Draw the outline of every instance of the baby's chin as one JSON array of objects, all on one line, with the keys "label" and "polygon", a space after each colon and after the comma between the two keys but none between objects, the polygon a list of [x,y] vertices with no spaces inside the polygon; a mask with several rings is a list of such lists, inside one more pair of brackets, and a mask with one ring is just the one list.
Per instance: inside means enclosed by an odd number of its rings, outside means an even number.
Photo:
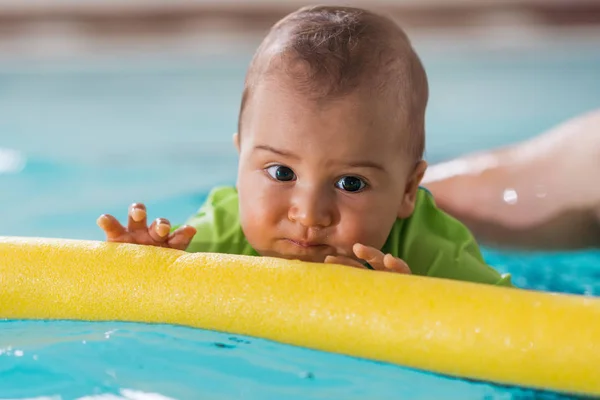
[{"label": "baby's chin", "polygon": [[[329,251],[311,253],[311,252],[298,253],[278,252],[273,250],[263,251],[257,251],[262,256],[267,257],[271,257],[289,260],[299,261],[313,263],[324,263],[326,258],[329,256],[338,256],[346,252],[338,252],[331,248]],[[353,256],[348,258],[354,258]]]},{"label": "baby's chin", "polygon": [[325,259],[328,255],[319,255],[297,254],[284,254],[271,251],[265,252],[258,252],[261,256],[278,258],[283,259],[296,261],[300,261],[312,263],[324,263]]},{"label": "baby's chin", "polygon": [[324,244],[310,245],[303,244],[289,239],[279,239],[269,243],[264,243],[264,247],[257,243],[255,247],[251,241],[251,245],[260,256],[267,257],[271,257],[290,260],[296,260],[313,263],[324,263],[328,256],[341,256],[354,258],[353,251],[351,245],[347,250],[345,246],[339,247],[335,245]]},{"label": "baby's chin", "polygon": [[282,251],[279,249],[255,249],[260,256],[277,258],[289,260],[294,260],[313,263],[323,263],[330,252],[334,254],[334,251],[322,252],[296,252]]}]

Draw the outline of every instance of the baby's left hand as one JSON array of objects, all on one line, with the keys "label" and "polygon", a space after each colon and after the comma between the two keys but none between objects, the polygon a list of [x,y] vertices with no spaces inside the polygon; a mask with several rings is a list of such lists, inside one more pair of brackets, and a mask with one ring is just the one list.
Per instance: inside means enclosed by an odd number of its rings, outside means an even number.
[{"label": "baby's left hand", "polygon": [[[411,274],[411,271],[406,262],[389,254],[385,254],[373,247],[367,246],[358,243],[353,246],[353,251],[357,258],[364,260],[369,263],[373,269],[381,271],[393,272],[407,274]],[[347,266],[359,268],[368,268],[354,259],[346,256],[327,256],[324,261],[325,263],[346,265]]]}]

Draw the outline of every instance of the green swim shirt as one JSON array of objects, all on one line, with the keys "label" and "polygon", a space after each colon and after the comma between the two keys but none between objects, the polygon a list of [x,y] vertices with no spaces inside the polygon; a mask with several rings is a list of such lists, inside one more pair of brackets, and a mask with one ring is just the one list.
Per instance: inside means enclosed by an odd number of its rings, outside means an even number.
[{"label": "green swim shirt", "polygon": [[[457,220],[441,210],[435,205],[432,195],[426,190],[422,188],[418,191],[414,213],[409,218],[396,220],[385,244],[381,250],[405,261],[415,275],[443,278],[505,286],[512,286],[509,274],[501,275],[485,263],[475,239],[467,228]],[[185,222],[197,229],[197,233],[186,250],[190,252],[208,252],[258,256],[257,252],[251,247],[242,231],[239,219],[238,194],[234,187],[219,187],[212,190],[207,199],[195,215]]]}]

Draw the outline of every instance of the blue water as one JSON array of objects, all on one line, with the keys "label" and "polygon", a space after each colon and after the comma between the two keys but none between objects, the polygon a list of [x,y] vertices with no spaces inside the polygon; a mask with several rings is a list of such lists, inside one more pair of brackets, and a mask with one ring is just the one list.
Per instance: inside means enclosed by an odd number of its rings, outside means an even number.
[{"label": "blue water", "polygon": [[[94,219],[105,211],[124,219],[128,203],[144,200],[152,217],[163,216],[179,223],[194,212],[213,185],[233,183],[236,171],[236,155],[229,141],[235,129],[243,76],[251,50],[233,56],[157,59],[84,60],[77,63],[28,64],[16,62],[0,64],[0,235],[13,235],[103,239]],[[0,326],[0,398],[107,399],[215,398],[220,399],[339,399],[438,398],[451,399],[558,398],[558,395],[458,380],[379,363],[292,347],[257,339],[179,327],[137,324],[33,321],[1,321]],[[428,49],[422,54],[431,80],[431,99],[428,117],[428,160],[433,163],[475,150],[497,146],[528,138],[567,118],[600,105],[600,52],[571,45],[531,51],[490,52],[447,48]],[[599,296],[600,292],[600,252],[587,251],[551,254],[539,253],[517,254],[484,249],[489,262],[502,271],[512,273],[517,286],[542,290]]]},{"label": "blue water", "polygon": [[125,394],[129,391],[186,399],[204,398],[219,399],[386,399],[399,398],[422,399],[461,399],[558,398],[552,394],[505,388],[437,376],[384,364],[281,345],[263,340],[179,327],[115,323],[29,322],[4,322],[0,335],[0,341],[12,343],[10,348],[0,348],[0,393],[3,398],[16,398],[20,396],[46,396],[57,393],[68,399],[101,394]]}]

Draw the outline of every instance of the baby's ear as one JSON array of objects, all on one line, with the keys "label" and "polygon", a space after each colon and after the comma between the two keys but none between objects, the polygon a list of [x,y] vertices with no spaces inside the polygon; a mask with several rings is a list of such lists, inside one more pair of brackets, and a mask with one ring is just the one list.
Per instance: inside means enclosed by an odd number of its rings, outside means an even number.
[{"label": "baby's ear", "polygon": [[233,134],[233,143],[239,155],[240,150],[240,146],[239,135],[237,132]]},{"label": "baby's ear", "polygon": [[418,189],[427,168],[427,163],[422,159],[414,168],[407,181],[404,193],[398,212],[398,217],[401,219],[405,219],[411,216],[414,210]]}]

